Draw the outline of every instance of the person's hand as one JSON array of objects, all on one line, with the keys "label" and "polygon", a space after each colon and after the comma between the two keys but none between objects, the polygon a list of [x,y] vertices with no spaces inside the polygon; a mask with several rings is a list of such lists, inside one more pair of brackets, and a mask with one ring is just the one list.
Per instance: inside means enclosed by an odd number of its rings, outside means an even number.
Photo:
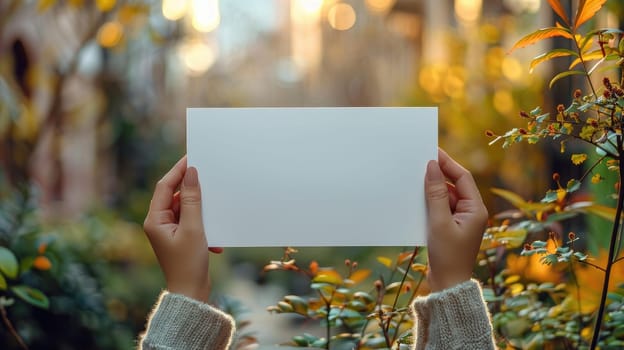
[{"label": "person's hand", "polygon": [[470,172],[457,163],[443,150],[439,149],[437,162],[432,160],[428,163],[425,179],[425,189],[428,214],[429,231],[427,237],[429,264],[428,282],[433,292],[439,291],[461,283],[470,279],[481,242],[488,216],[487,210],[483,202],[476,184]]},{"label": "person's hand", "polygon": [[[168,290],[200,301],[207,302],[210,292],[209,263],[209,250],[218,253],[222,252],[220,248],[208,248],[203,226],[201,210],[201,194],[198,177],[197,170],[192,167],[187,169],[187,161],[185,156],[157,183],[144,224],[144,229],[164,273]],[[179,186],[181,191],[176,192]]]}]

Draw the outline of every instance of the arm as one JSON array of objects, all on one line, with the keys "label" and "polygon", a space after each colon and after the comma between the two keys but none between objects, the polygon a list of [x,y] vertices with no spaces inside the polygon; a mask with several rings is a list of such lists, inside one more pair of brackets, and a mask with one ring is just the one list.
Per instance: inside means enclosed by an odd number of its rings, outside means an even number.
[{"label": "arm", "polygon": [[[149,319],[146,331],[140,340],[140,349],[176,349],[183,350],[206,349],[225,350],[229,346],[234,328],[234,323],[231,317],[212,307],[207,304],[210,292],[209,263],[209,251],[220,252],[220,248],[208,248],[201,217],[201,193],[196,168],[188,168],[185,156],[159,181],[156,187],[144,225],[144,229],[165,276],[168,292],[162,293]],[[181,191],[175,192],[179,186]]]},{"label": "arm", "polygon": [[478,253],[488,215],[472,175],[447,155],[444,151],[439,150],[439,162],[429,161],[425,183],[429,228],[427,237],[429,261],[428,281],[433,293],[426,297],[417,298],[413,305],[417,327],[414,331],[416,338],[416,349],[495,349],[491,324],[478,281],[471,280],[473,266]]}]

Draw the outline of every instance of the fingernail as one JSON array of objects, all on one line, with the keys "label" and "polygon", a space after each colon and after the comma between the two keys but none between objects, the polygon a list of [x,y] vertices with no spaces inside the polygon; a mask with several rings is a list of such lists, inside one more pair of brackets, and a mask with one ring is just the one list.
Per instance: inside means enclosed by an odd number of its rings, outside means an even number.
[{"label": "fingernail", "polygon": [[444,176],[438,164],[435,160],[430,160],[427,165],[427,170],[426,174],[427,180],[432,181],[444,181]]},{"label": "fingernail", "polygon": [[196,168],[192,167],[188,167],[186,171],[184,178],[184,185],[187,187],[194,187],[198,186],[199,183],[198,178],[198,174]]}]

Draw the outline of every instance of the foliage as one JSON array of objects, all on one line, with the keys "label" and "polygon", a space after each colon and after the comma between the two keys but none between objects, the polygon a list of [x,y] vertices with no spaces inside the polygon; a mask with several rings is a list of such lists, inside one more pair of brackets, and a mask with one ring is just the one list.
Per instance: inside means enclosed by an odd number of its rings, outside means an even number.
[{"label": "foliage", "polygon": [[268,307],[268,311],[283,314],[294,314],[308,320],[319,321],[325,329],[325,337],[318,337],[308,334],[294,336],[289,345],[320,348],[341,347],[353,349],[362,349],[395,348],[411,344],[413,321],[410,315],[409,306],[416,296],[426,292],[425,274],[426,266],[419,262],[421,257],[418,249],[401,253],[394,259],[382,256],[376,258],[385,271],[367,288],[360,287],[362,283],[369,280],[372,270],[359,268],[357,261],[345,260],[345,270],[344,274],[332,267],[319,267],[318,261],[311,261],[307,267],[299,266],[293,256],[296,250],[287,247],[281,260],[273,261],[264,267],[264,271],[282,270],[305,275],[309,280],[309,285],[312,295],[305,297],[294,295],[287,295],[275,305]]},{"label": "foliage", "polygon": [[[585,31],[583,24],[591,21],[607,0],[580,1],[575,17],[569,16],[559,0],[548,0],[559,19],[554,26],[538,30],[525,36],[514,45],[512,51],[554,36],[570,40],[573,50],[557,48],[536,57],[530,64],[531,69],[544,62],[557,58],[566,57],[572,60],[568,69],[555,75],[548,84],[551,88],[561,79],[574,75],[585,76],[589,92],[584,94],[582,85],[575,89],[570,103],[559,103],[554,112],[545,112],[539,106],[529,112],[520,112],[520,116],[528,121],[526,127],[512,129],[500,136],[488,130],[487,135],[495,138],[490,144],[502,141],[504,149],[519,142],[535,144],[544,139],[559,141],[561,154],[568,152],[569,143],[580,143],[593,148],[598,155],[595,160],[585,152],[573,152],[569,157],[573,165],[586,167],[583,176],[572,178],[562,185],[559,173],[552,174],[557,188],[549,189],[539,203],[527,202],[513,193],[498,189],[493,190],[514,205],[518,209],[498,216],[505,222],[496,231],[523,230],[528,239],[521,254],[525,256],[538,256],[542,265],[567,265],[568,277],[576,290],[567,295],[560,293],[566,290],[565,285],[551,285],[528,288],[514,283],[511,288],[505,288],[505,284],[493,282],[493,299],[505,295],[495,306],[502,312],[494,314],[495,323],[512,346],[541,347],[562,344],[566,347],[615,347],[623,345],[622,324],[611,313],[621,306],[609,304],[609,300],[619,300],[617,295],[609,294],[611,276],[619,276],[612,271],[620,260],[621,220],[624,198],[620,185],[624,160],[622,111],[624,106],[624,76],[613,82],[611,76],[603,75],[600,86],[596,86],[593,76],[611,71],[621,72],[624,59],[624,33],[618,29],[597,29]],[[575,249],[574,243],[580,239],[574,232],[568,233],[566,243],[562,245],[556,228],[558,223],[567,221],[580,214],[592,214],[612,222],[612,231],[603,266],[595,263],[595,259]],[[598,171],[600,163],[617,175],[613,197],[617,199],[617,208],[608,207],[589,200],[580,191],[583,186],[587,187],[605,180],[607,176]],[[602,288],[597,292],[600,296],[596,303],[581,295],[586,287],[577,276],[582,270],[578,265],[589,265],[594,275],[598,271],[604,272]],[[538,232],[548,233],[548,240],[541,240],[535,237]],[[518,276],[510,276],[505,280],[514,279]]]}]

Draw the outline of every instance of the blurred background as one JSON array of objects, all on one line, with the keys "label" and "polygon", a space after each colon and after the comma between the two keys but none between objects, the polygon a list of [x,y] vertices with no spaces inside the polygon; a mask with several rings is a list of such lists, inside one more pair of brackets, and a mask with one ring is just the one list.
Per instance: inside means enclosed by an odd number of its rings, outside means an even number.
[{"label": "blurred background", "polygon": [[[474,173],[492,214],[505,206],[488,191],[492,187],[508,188],[526,198],[541,199],[546,188],[552,187],[552,172],[575,171],[559,158],[559,145],[516,146],[504,151],[498,146],[488,146],[487,129],[501,133],[520,124],[519,111],[570,100],[572,79],[548,89],[547,82],[559,67],[544,63],[529,75],[528,61],[557,42],[552,40],[509,53],[514,43],[526,33],[553,24],[555,15],[544,0],[180,0],[151,1],[129,0],[1,0],[0,9],[0,245],[12,250],[24,272],[18,281],[42,292],[49,302],[48,310],[17,302],[9,306],[7,286],[0,283],[0,302],[18,333],[31,348],[78,349],[131,349],[164,282],[141,227],[155,182],[185,153],[185,108],[192,107],[325,106],[438,106],[440,118],[439,144]],[[252,322],[247,328],[263,344],[286,342],[291,336],[283,327],[302,327],[283,316],[270,314],[264,309],[289,292],[302,290],[296,279],[279,272],[262,273],[263,265],[282,256],[282,247],[267,249],[229,249],[212,260],[216,300],[237,305]],[[380,254],[398,252],[406,248],[301,248],[297,259],[318,261],[323,265],[340,265],[346,257],[364,264]],[[596,19],[598,27],[621,27],[623,6],[618,0],[611,0]],[[0,329],[0,343],[19,348],[5,321]],[[34,303],[47,300],[33,292]]]}]

